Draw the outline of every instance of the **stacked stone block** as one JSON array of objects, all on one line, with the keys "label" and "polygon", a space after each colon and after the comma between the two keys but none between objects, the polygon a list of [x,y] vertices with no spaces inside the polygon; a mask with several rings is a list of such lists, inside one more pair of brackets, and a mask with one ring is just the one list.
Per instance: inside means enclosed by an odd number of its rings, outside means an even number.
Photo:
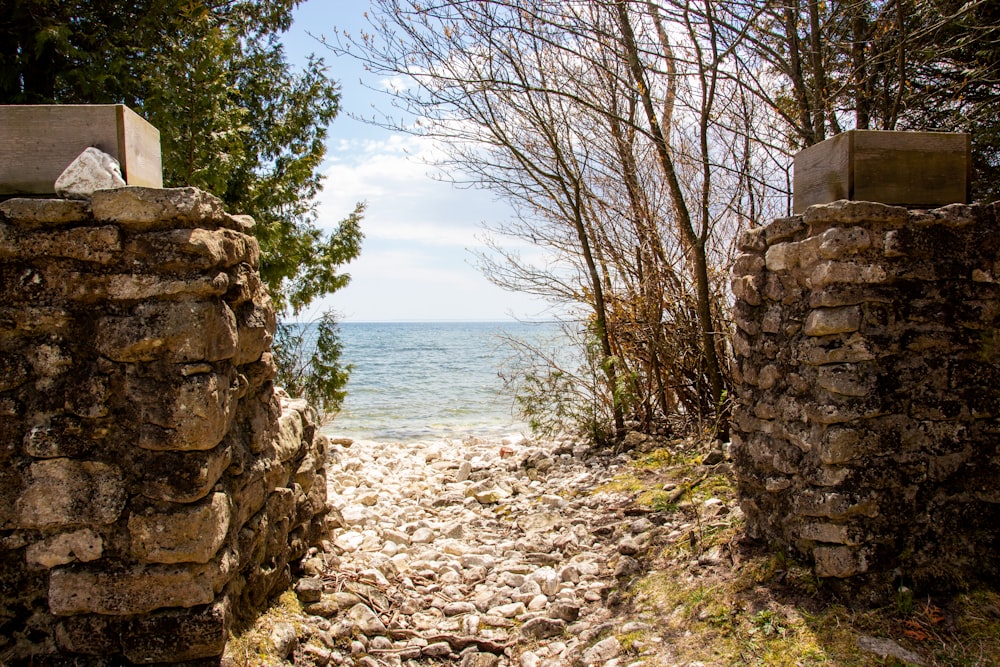
[{"label": "stacked stone block", "polygon": [[316,414],[307,404],[282,397],[272,386],[275,369],[269,349],[276,315],[257,271],[260,255],[249,217],[226,214],[219,200],[193,188],[165,190],[130,187],[96,192],[91,200],[9,199],[0,206],[0,664],[15,664],[83,654],[132,663],[186,662],[221,655],[232,619],[253,615],[290,582],[290,566],[319,538],[327,508],[324,464],[327,441],[316,433]]},{"label": "stacked stone block", "polygon": [[1000,240],[997,206],[953,205],[925,212],[866,202],[837,201],[744,233],[733,275],[736,332],[734,338],[738,384],[733,440],[740,494],[749,532],[814,563],[818,576],[880,585],[900,582],[927,588],[947,588],[983,577],[994,579],[1000,574]]}]

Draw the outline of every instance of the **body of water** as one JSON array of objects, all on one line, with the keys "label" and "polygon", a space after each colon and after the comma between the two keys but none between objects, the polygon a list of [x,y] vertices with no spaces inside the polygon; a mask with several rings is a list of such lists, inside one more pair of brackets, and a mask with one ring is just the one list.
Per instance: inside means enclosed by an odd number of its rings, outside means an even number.
[{"label": "body of water", "polygon": [[434,437],[459,437],[463,435],[497,436],[527,431],[527,427],[516,415],[513,396],[505,392],[501,372],[512,356],[511,347],[504,343],[503,336],[508,335],[546,347],[563,339],[559,325],[552,323],[468,323],[437,322],[433,323],[341,323],[342,360],[353,366],[342,411],[324,426],[323,431],[331,435],[365,439],[402,441]]}]

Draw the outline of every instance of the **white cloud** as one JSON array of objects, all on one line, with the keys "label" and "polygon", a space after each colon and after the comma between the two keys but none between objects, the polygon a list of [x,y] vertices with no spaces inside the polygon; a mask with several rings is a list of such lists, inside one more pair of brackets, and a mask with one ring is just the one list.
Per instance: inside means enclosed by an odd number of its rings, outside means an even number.
[{"label": "white cloud", "polygon": [[412,85],[412,79],[401,75],[397,75],[392,77],[384,78],[379,81],[379,87],[383,90],[394,94],[407,91]]},{"label": "white cloud", "polygon": [[480,238],[483,220],[502,220],[512,215],[508,208],[483,190],[460,189],[431,177],[434,167],[429,163],[440,154],[430,140],[396,134],[379,140],[357,139],[331,143],[324,190],[319,197],[320,225],[330,228],[352,210],[357,200],[369,203],[361,226],[366,237],[361,256],[347,268],[353,279],[346,289],[322,301],[318,308],[333,308],[352,321],[372,320],[505,319],[511,315],[532,316],[542,312],[543,306],[533,299],[499,290],[477,271],[473,250],[483,247]]},{"label": "white cloud", "polygon": [[434,177],[435,169],[431,162],[439,156],[439,151],[428,139],[396,135],[380,141],[364,140],[338,142],[324,171],[326,177],[324,189],[319,198],[320,225],[330,227],[347,214],[358,201],[367,201],[364,228],[367,239],[414,241],[437,245],[449,245],[465,248],[480,245],[476,237],[483,220],[507,217],[511,215],[506,206],[493,200],[491,193],[474,189],[461,189]]}]

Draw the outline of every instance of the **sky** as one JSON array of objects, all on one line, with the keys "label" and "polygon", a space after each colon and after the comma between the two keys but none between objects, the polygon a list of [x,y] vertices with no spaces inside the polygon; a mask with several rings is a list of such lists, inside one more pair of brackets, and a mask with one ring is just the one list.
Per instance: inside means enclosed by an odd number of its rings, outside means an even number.
[{"label": "sky", "polygon": [[307,0],[297,8],[292,28],[283,38],[289,62],[301,65],[311,52],[324,58],[331,76],[341,85],[341,113],[328,130],[327,158],[321,170],[325,174],[324,189],[319,198],[319,226],[328,230],[352,211],[356,202],[368,202],[362,225],[365,239],[360,258],[346,268],[352,277],[350,285],[317,303],[302,320],[332,307],[343,321],[497,321],[515,319],[547,319],[546,304],[528,296],[504,291],[488,282],[476,266],[474,250],[480,247],[484,221],[510,219],[511,210],[487,191],[460,188],[433,178],[434,167],[427,163],[437,150],[428,140],[391,132],[360,121],[351,115],[372,116],[372,108],[388,110],[391,99],[370,89],[385,89],[385,83],[352,59],[334,54],[315,38],[346,30],[354,34],[367,25],[363,15],[369,3],[355,0]]}]

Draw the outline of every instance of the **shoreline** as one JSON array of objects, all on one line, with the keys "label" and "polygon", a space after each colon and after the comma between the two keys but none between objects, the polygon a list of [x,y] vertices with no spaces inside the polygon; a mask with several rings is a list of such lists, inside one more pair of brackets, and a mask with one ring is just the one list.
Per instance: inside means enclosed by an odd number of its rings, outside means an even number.
[{"label": "shoreline", "polygon": [[478,426],[467,424],[448,426],[433,425],[420,428],[401,428],[365,429],[339,428],[336,420],[330,420],[320,425],[319,432],[333,441],[347,439],[355,442],[410,443],[416,443],[446,440],[450,441],[481,440],[507,440],[518,442],[537,438],[526,423],[512,423],[504,426],[486,425]]}]

